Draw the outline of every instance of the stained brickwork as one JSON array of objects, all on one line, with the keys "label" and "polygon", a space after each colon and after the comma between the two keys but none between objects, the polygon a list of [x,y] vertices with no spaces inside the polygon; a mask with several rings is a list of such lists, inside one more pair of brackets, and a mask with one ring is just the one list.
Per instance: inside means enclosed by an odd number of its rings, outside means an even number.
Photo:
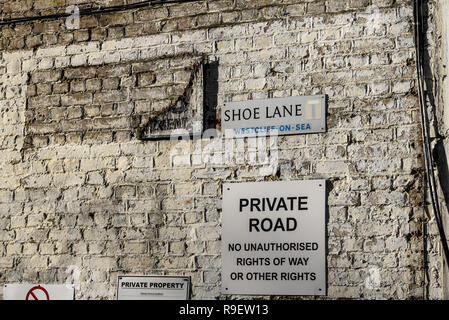
[{"label": "stained brickwork", "polygon": [[[16,282],[63,282],[72,275],[66,271],[73,265],[80,271],[77,299],[114,299],[118,274],[162,274],[191,276],[193,298],[223,298],[220,292],[221,187],[223,182],[310,179],[326,179],[328,194],[328,291],[328,298],[373,298],[390,299],[423,298],[425,290],[422,220],[424,216],[423,164],[416,82],[412,0],[229,1],[225,0],[164,5],[113,13],[82,16],[78,30],[67,30],[62,19],[22,23],[1,27],[0,54],[0,284]],[[142,141],[132,134],[132,118],[157,104],[159,94],[164,101],[171,95],[165,85],[162,92],[140,93],[139,86],[151,88],[165,79],[169,82],[179,79],[179,86],[170,86],[174,96],[182,94],[189,72],[175,73],[168,67],[132,72],[143,61],[158,61],[169,64],[179,55],[202,56],[215,66],[209,73],[204,101],[216,109],[218,129],[221,106],[226,102],[261,98],[324,94],[328,96],[327,132],[320,134],[283,136],[265,146],[268,155],[276,149],[277,158],[269,167],[258,162],[253,140],[239,140],[240,151],[228,156],[223,139],[191,140],[182,144],[177,141]],[[23,1],[23,10],[64,11],[65,2],[55,9],[45,1]],[[3,3],[2,12],[20,16],[17,2]],[[439,296],[440,284],[437,278],[430,294]],[[378,281],[372,278],[372,270],[379,275]]]}]

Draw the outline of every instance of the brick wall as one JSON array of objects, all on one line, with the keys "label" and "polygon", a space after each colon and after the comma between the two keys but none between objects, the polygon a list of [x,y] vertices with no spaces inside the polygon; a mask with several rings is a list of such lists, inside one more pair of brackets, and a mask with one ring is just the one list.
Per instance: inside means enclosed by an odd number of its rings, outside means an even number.
[{"label": "brick wall", "polygon": [[[433,158],[435,162],[434,171],[437,187],[439,204],[442,215],[443,223],[447,239],[448,219],[448,203],[449,195],[447,154],[448,146],[447,134],[448,130],[448,114],[445,106],[447,99],[447,80],[445,75],[447,66],[447,32],[444,27],[447,23],[447,2],[438,0],[430,0],[423,6],[425,39],[424,40],[424,84],[426,92],[426,108],[429,119],[430,136]],[[442,253],[440,236],[435,227],[431,227],[429,234],[428,267],[433,276],[429,278],[429,291],[436,293],[435,297],[447,299],[449,293],[447,264]],[[428,204],[428,218],[430,225],[435,224],[435,214],[431,205]],[[434,279],[445,279],[440,281]]]},{"label": "brick wall", "polygon": [[[221,187],[223,182],[314,179],[328,179],[328,298],[394,299],[423,298],[425,293],[423,243],[423,167],[418,104],[416,89],[413,32],[413,8],[410,0],[230,1],[225,0],[163,5],[114,13],[81,17],[79,30],[67,30],[62,19],[23,23],[0,27],[0,82],[0,284],[19,282],[64,282],[69,277],[68,268],[73,265],[81,271],[77,299],[114,299],[118,274],[191,275],[193,299],[223,298],[220,292]],[[177,141],[141,141],[133,134],[134,118],[150,114],[159,102],[183,94],[193,58],[189,58],[178,75],[170,65],[180,56],[203,57],[216,66],[216,71],[205,84],[207,108],[216,108],[217,120],[212,124],[219,128],[221,106],[226,102],[261,98],[328,94],[327,133],[284,136],[265,146],[267,155],[275,149],[279,158],[267,171],[266,164],[255,161],[253,140],[240,140],[244,150],[230,158],[226,154],[223,140],[194,140],[181,144]],[[64,12],[65,2],[55,8],[45,1],[24,1],[28,6],[13,6],[19,2],[4,2],[2,10],[12,16],[35,12]],[[165,67],[136,71],[135,67],[150,61],[164,62]],[[377,270],[381,281],[374,287],[367,285],[371,270]],[[147,90],[159,87],[162,92],[139,95],[140,85]],[[441,291],[436,279],[432,294],[435,298]]]}]

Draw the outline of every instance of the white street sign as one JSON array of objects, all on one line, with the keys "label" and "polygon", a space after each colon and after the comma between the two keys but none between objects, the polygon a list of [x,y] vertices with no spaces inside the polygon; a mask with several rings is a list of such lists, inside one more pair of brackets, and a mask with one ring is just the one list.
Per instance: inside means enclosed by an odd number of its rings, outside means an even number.
[{"label": "white street sign", "polygon": [[189,299],[190,293],[190,277],[174,276],[119,276],[118,279],[117,300],[185,300]]}]

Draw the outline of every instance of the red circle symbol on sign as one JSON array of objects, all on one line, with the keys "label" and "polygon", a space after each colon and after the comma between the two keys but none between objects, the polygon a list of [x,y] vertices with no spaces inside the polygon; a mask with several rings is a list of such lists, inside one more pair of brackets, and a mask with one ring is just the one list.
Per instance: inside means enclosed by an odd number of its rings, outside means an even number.
[{"label": "red circle symbol on sign", "polygon": [[39,300],[38,296],[34,293],[38,293],[36,292],[41,291],[45,294],[46,298],[47,299],[39,299],[42,300],[50,300],[49,294],[48,293],[46,289],[40,286],[36,286],[32,288],[28,291],[28,292],[26,296],[26,300],[30,300],[30,296],[35,300]]}]

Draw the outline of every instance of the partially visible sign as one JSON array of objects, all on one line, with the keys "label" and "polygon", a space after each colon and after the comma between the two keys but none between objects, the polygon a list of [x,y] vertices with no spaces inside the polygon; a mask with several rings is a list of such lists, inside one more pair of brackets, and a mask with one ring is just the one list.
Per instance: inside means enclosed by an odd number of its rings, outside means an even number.
[{"label": "partially visible sign", "polygon": [[309,133],[317,133],[326,131],[326,102],[325,95],[319,95],[315,96],[303,96],[234,102],[229,102],[223,105],[221,118],[222,130],[226,138],[240,137],[263,136],[275,134],[280,135],[302,134]]},{"label": "partially visible sign", "polygon": [[72,285],[68,284],[24,284],[5,284],[3,292],[4,300],[74,300],[74,289]]},{"label": "partially visible sign", "polygon": [[222,293],[227,294],[300,295],[326,295],[325,222],[325,180],[307,180],[302,181],[251,182],[247,183],[229,183],[223,185],[222,244]]},{"label": "partially visible sign", "polygon": [[119,276],[118,279],[117,300],[188,300],[190,296],[190,277],[174,276]]}]

